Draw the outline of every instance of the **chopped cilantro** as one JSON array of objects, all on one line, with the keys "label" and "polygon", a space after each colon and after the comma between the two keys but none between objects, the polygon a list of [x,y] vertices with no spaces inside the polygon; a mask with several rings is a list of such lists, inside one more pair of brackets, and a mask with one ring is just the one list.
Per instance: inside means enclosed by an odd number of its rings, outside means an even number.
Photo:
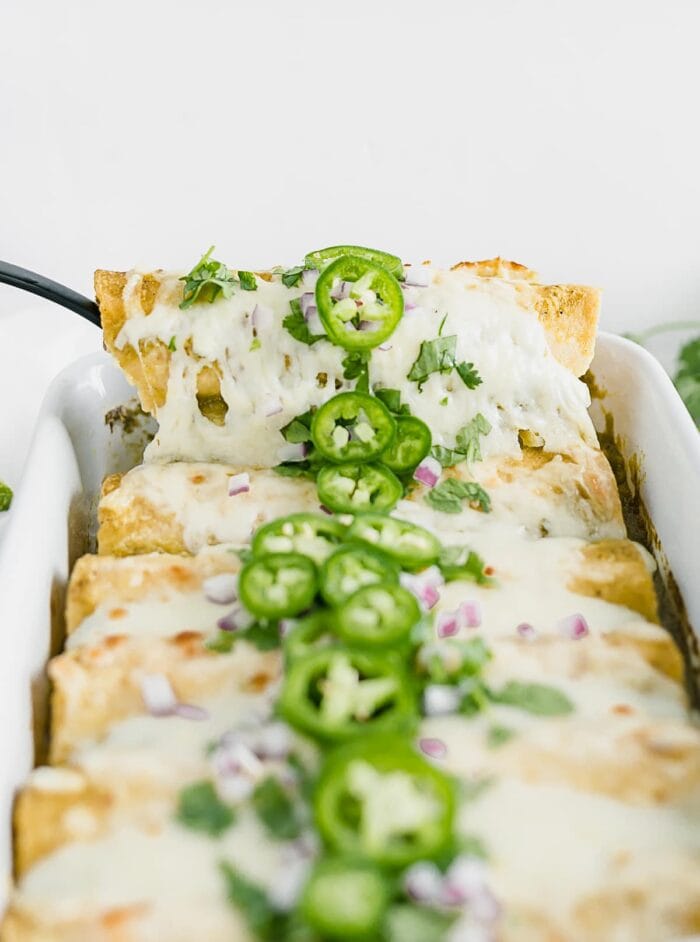
[{"label": "chopped cilantro", "polygon": [[432,650],[430,645],[427,650],[431,652],[426,659],[424,652],[419,653],[419,669],[426,673],[429,682],[440,684],[456,684],[467,678],[476,676],[491,658],[491,653],[481,637],[477,637],[468,641],[452,640],[442,643],[437,650]]},{"label": "chopped cilantro", "polygon": [[466,546],[444,546],[441,550],[438,562],[439,567],[446,581],[453,581],[459,579],[467,579],[472,580],[479,584],[489,584],[493,581],[485,574],[485,563],[482,557]]},{"label": "chopped cilantro", "polygon": [[170,339],[168,345],[168,349],[173,352],[177,351],[176,350],[176,337],[174,334]]},{"label": "chopped cilantro", "polygon": [[489,748],[497,748],[511,740],[516,735],[516,731],[510,727],[499,725],[492,725],[487,732],[486,741]]},{"label": "chopped cilantro", "polygon": [[240,284],[241,290],[252,291],[257,290],[257,283],[255,275],[252,272],[239,270],[238,273],[238,277]]},{"label": "chopped cilantro", "polygon": [[298,810],[292,800],[276,777],[268,776],[261,782],[257,786],[252,797],[252,806],[258,816],[271,836],[280,840],[291,840],[297,838],[301,833],[303,826]]},{"label": "chopped cilantro", "polygon": [[546,685],[535,683],[525,683],[517,681],[510,681],[499,691],[490,691],[490,697],[495,702],[520,708],[532,714],[543,716],[563,715],[573,712],[574,707],[568,697],[556,688]]},{"label": "chopped cilantro", "polygon": [[477,482],[465,481],[453,478],[449,478],[426,493],[425,500],[436,510],[447,513],[459,513],[462,509],[462,502],[465,498],[471,504],[477,504],[480,510],[484,512],[490,512],[491,503],[489,495]]},{"label": "chopped cilantro", "polygon": [[438,336],[435,340],[422,342],[420,347],[418,356],[412,366],[407,378],[417,383],[420,391],[423,385],[432,373],[449,373],[454,369],[468,388],[473,389],[483,381],[472,363],[463,362],[457,363],[455,358],[457,339],[456,335],[442,337],[441,332],[445,319],[443,318]]},{"label": "chopped cilantro", "polygon": [[202,781],[189,785],[180,791],[176,815],[177,820],[182,824],[191,829],[204,832],[213,837],[219,836],[235,823],[235,814],[231,807],[221,801],[212,783],[208,781]]},{"label": "chopped cilantro", "polygon": [[375,396],[379,399],[392,414],[397,415],[411,415],[410,407],[406,404],[402,404],[401,399],[401,394],[399,390],[388,388],[374,387],[373,392]]},{"label": "chopped cilantro", "polygon": [[10,509],[13,498],[13,491],[10,486],[0,480],[0,512],[4,512]]},{"label": "chopped cilantro", "polygon": [[282,283],[287,287],[293,287],[298,284],[302,277],[305,268],[304,264],[290,268],[282,273]]},{"label": "chopped cilantro", "polygon": [[312,334],[302,312],[301,305],[299,299],[293,299],[290,303],[291,313],[284,318],[283,323],[283,327],[298,341],[307,345],[312,345],[318,341],[325,338],[326,334]]},{"label": "chopped cilantro", "polygon": [[447,406],[449,401],[449,397],[445,395],[440,401],[440,406]]},{"label": "chopped cilantro", "polygon": [[432,373],[449,373],[455,366],[455,358],[457,335],[453,335],[446,337],[439,337],[434,340],[421,342],[419,353],[407,376],[409,380],[418,383],[419,391]]},{"label": "chopped cilantro", "polygon": [[488,434],[491,430],[491,425],[488,421],[481,413],[477,413],[475,417],[458,431],[456,441],[456,450],[463,455],[465,460],[469,463],[482,460],[480,445],[480,436]]},{"label": "chopped cilantro", "polygon": [[371,355],[369,351],[355,351],[347,354],[342,361],[344,379],[357,379],[356,389],[361,392],[369,392],[369,364]]},{"label": "chopped cilantro", "polygon": [[440,463],[443,468],[448,467],[452,467],[460,462],[464,457],[460,452],[440,445],[434,445],[431,452],[432,456]]},{"label": "chopped cilantro", "polygon": [[251,930],[263,942],[278,942],[285,937],[287,918],[275,909],[263,889],[245,877],[228,862],[221,862],[220,868],[225,880],[228,899],[243,915]]},{"label": "chopped cilantro", "polygon": [[259,338],[255,337],[252,341],[249,348],[249,352],[252,352],[261,348],[261,342]]},{"label": "chopped cilantro", "polygon": [[311,409],[306,412],[299,415],[294,418],[286,425],[279,430],[288,443],[297,444],[305,443],[311,441],[310,427],[313,416],[313,412]]},{"label": "chopped cilantro", "polygon": [[226,654],[231,652],[235,644],[239,641],[245,641],[262,651],[273,650],[279,647],[281,643],[279,631],[275,624],[264,624],[256,623],[244,630],[234,631],[221,631],[215,636],[205,641],[205,647],[209,650],[217,653]]},{"label": "chopped cilantro", "polygon": [[386,917],[386,936],[387,942],[443,942],[455,917],[446,913],[413,904],[402,904],[391,907]]},{"label": "chopped cilantro", "polygon": [[490,692],[483,682],[477,677],[472,677],[462,681],[461,688],[462,698],[460,706],[460,712],[465,715],[472,716],[480,712],[488,707],[490,702]]},{"label": "chopped cilantro", "polygon": [[482,383],[482,380],[473,363],[463,362],[456,364],[455,368],[458,374],[468,389],[474,389]]},{"label": "chopped cilantro", "polygon": [[296,478],[306,478],[315,479],[316,475],[316,471],[311,466],[310,462],[305,461],[299,462],[284,462],[273,467],[273,471],[281,476]]},{"label": "chopped cilantro", "polygon": [[484,860],[488,860],[488,854],[484,844],[476,835],[460,835],[459,842],[459,851],[463,854],[475,857]]},{"label": "chopped cilantro", "polygon": [[481,413],[477,413],[474,418],[458,431],[455,447],[451,449],[440,445],[434,445],[431,454],[444,467],[451,467],[463,461],[472,462],[482,460],[480,437],[489,433],[492,427],[488,421]]},{"label": "chopped cilantro", "polygon": [[700,427],[700,336],[688,342],[681,348],[678,358],[678,368],[674,378],[674,382],[679,393],[696,424]]},{"label": "chopped cilantro", "polygon": [[183,299],[179,306],[185,310],[198,301],[207,301],[212,304],[221,294],[224,298],[231,298],[236,280],[235,276],[229,270],[226,265],[210,258],[215,246],[211,246],[194,267],[187,275],[180,278],[185,283]]},{"label": "chopped cilantro", "polygon": [[438,336],[441,337],[442,336],[442,332],[448,316],[446,313],[443,317],[439,326],[438,332]]}]

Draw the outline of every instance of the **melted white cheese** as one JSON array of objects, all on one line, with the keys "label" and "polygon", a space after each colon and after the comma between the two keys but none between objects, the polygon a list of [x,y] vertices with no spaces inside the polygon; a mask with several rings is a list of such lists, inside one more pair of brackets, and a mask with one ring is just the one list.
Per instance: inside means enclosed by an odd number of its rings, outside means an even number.
[{"label": "melted white cheese", "polygon": [[[513,905],[547,912],[565,925],[572,906],[587,896],[622,885],[629,876],[641,880],[650,896],[654,894],[654,874],[666,865],[667,873],[681,872],[693,858],[699,867],[700,820],[676,807],[630,805],[611,798],[553,784],[532,785],[513,779],[502,779],[491,785],[475,801],[463,805],[460,816],[460,830],[465,834],[478,835],[483,841],[491,859],[491,883],[496,894]],[[614,937],[622,942],[635,942],[628,932]]]},{"label": "melted white cheese", "polygon": [[[174,338],[166,403],[156,411],[160,429],[146,453],[151,460],[221,460],[243,465],[272,466],[280,461],[284,439],[277,432],[295,416],[328,399],[339,388],[353,388],[354,381],[343,380],[343,350],[323,339],[310,347],[294,339],[282,325],[292,299],[301,296],[302,287],[287,289],[278,278],[269,283],[258,278],[256,292],[235,290],[231,298],[180,310],[176,304],[156,303],[151,314],[145,317],[138,298],[139,273],[133,274],[124,292],[127,319],[115,343],[118,349],[157,338],[167,345]],[[482,447],[484,454],[518,454],[518,430],[529,429],[541,436],[547,450],[568,452],[583,440],[596,441],[587,411],[588,389],[552,356],[536,313],[523,305],[516,284],[496,279],[482,279],[464,269],[449,271],[429,269],[429,286],[405,289],[407,310],[384,350],[374,351],[371,369],[372,384],[399,389],[414,413],[430,425],[436,444],[453,445],[456,430],[480,412],[493,426]],[[422,390],[406,379],[423,341],[435,339],[446,315],[442,336],[457,335],[456,360],[474,363],[484,382],[474,390],[468,389],[456,373],[430,375]],[[197,374],[206,363],[219,365],[222,396],[229,407],[224,426],[216,426],[201,415],[196,399]],[[255,349],[252,316],[256,304],[272,311],[270,323],[256,328],[259,347]],[[162,296],[172,296],[179,274],[162,276]]]}]

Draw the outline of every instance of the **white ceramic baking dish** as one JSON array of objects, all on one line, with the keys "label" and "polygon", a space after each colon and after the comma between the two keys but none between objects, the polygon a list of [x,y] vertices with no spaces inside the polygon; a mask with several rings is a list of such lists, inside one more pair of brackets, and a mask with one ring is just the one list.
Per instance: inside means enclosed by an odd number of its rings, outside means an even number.
[{"label": "white ceramic baking dish", "polygon": [[[39,418],[24,477],[0,555],[0,856],[0,913],[11,872],[11,817],[13,797],[34,762],[37,731],[41,740],[45,697],[44,669],[47,659],[60,643],[64,589],[71,562],[89,548],[94,506],[101,480],[108,473],[126,469],[138,463],[144,435],[124,435],[120,427],[111,432],[105,421],[105,413],[133,398],[133,391],[105,353],[80,359],[57,376],[48,392]],[[604,410],[613,416],[616,435],[625,459],[636,457],[641,496],[655,530],[653,543],[663,575],[672,571],[687,609],[687,625],[700,626],[700,581],[697,577],[700,547],[697,534],[700,518],[700,436],[664,371],[649,353],[629,341],[604,333],[599,339],[593,370],[596,383],[606,391],[604,399],[594,401],[593,415],[599,428],[605,425]]]}]

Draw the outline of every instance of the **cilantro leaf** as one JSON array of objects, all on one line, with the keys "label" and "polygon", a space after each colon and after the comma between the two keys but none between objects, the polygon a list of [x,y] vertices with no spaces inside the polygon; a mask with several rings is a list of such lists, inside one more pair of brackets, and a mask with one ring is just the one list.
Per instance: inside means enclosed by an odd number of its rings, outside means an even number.
[{"label": "cilantro leaf", "polygon": [[489,495],[477,482],[449,478],[426,492],[425,499],[435,510],[447,513],[459,513],[462,509],[462,500],[467,499],[470,504],[476,503],[482,512],[489,512],[491,508],[491,503]]},{"label": "cilantro leaf", "polygon": [[13,492],[10,486],[1,481],[0,482],[0,512],[4,512],[10,509],[13,498]]},{"label": "cilantro leaf", "polygon": [[688,342],[681,348],[678,359],[678,369],[673,381],[677,389],[696,424],[700,427],[700,337]]},{"label": "cilantro leaf", "polygon": [[316,471],[312,469],[311,464],[307,461],[301,461],[299,462],[284,462],[272,468],[274,472],[281,476],[296,478],[306,478],[315,479],[316,475]]},{"label": "cilantro leaf", "polygon": [[305,270],[304,264],[290,268],[282,273],[282,283],[287,287],[293,287],[299,283]]},{"label": "cilantro leaf", "polygon": [[170,339],[168,345],[168,349],[173,352],[177,351],[176,350],[176,337],[174,334]]},{"label": "cilantro leaf", "polygon": [[292,840],[299,836],[303,827],[298,811],[293,802],[277,778],[273,776],[268,776],[261,782],[256,787],[252,797],[252,807],[272,837],[281,840]]},{"label": "cilantro leaf", "polygon": [[488,584],[493,581],[485,574],[485,564],[483,558],[467,547],[457,546],[446,546],[441,549],[438,565],[446,581],[452,581],[458,579],[470,579],[479,584]]},{"label": "cilantro leaf", "polygon": [[499,691],[490,691],[490,697],[495,702],[521,708],[527,712],[541,716],[564,715],[573,712],[574,706],[567,696],[557,689],[548,685],[510,681]]},{"label": "cilantro leaf", "polygon": [[267,624],[255,623],[246,629],[235,631],[219,631],[217,635],[205,641],[205,648],[216,653],[226,654],[231,652],[236,643],[244,640],[261,651],[273,650],[281,646],[281,640],[279,631],[275,623]]},{"label": "cilantro leaf", "polygon": [[182,824],[191,829],[204,832],[213,837],[218,837],[235,823],[235,815],[233,809],[221,801],[212,783],[208,781],[200,781],[186,787],[180,791],[176,813],[177,820]]},{"label": "cilantro leaf", "polygon": [[290,301],[290,305],[291,313],[284,318],[283,322],[283,326],[294,338],[300,342],[310,346],[322,339],[326,338],[326,334],[312,334],[302,312],[301,304],[298,298]]},{"label": "cilantro leaf", "polygon": [[451,640],[443,644],[436,650],[429,645],[419,653],[419,669],[425,672],[431,683],[442,684],[456,684],[467,678],[475,677],[491,658],[491,652],[480,636],[467,641]]},{"label": "cilantro leaf", "polygon": [[236,283],[236,278],[226,265],[211,258],[215,246],[211,246],[189,273],[179,279],[185,282],[183,299],[179,306],[182,309],[187,309],[198,301],[207,301],[212,304],[221,294],[225,298],[230,298],[233,292],[233,288]]},{"label": "cilantro leaf", "polygon": [[362,392],[369,392],[369,364],[371,355],[369,351],[356,351],[347,354],[342,362],[344,378],[351,380],[357,378],[356,390]]},{"label": "cilantro leaf", "polygon": [[455,450],[464,456],[464,460],[471,463],[482,460],[480,445],[480,436],[488,434],[491,430],[492,426],[488,421],[481,413],[477,413],[473,419],[459,430],[457,434]]},{"label": "cilantro leaf", "polygon": [[501,725],[492,725],[487,732],[486,740],[488,748],[497,748],[511,740],[517,734],[513,728]]},{"label": "cilantro leaf", "polygon": [[434,445],[431,451],[431,455],[440,463],[443,468],[454,466],[462,460],[464,456],[458,451],[439,445]]},{"label": "cilantro leaf", "polygon": [[257,290],[257,282],[254,273],[248,271],[238,270],[238,279],[242,290],[251,291]]},{"label": "cilantro leaf", "polygon": [[392,414],[397,415],[411,415],[410,407],[406,404],[402,404],[401,399],[401,394],[399,390],[388,388],[374,387],[373,392],[375,396],[379,399]]},{"label": "cilantro leaf", "polygon": [[407,379],[416,382],[420,390],[430,375],[434,373],[448,373],[455,367],[455,359],[457,336],[452,335],[445,337],[438,336],[435,340],[421,342],[419,353],[410,370]]},{"label": "cilantro leaf", "polygon": [[227,862],[221,862],[220,868],[225,880],[228,899],[244,916],[252,932],[263,942],[277,942],[284,938],[287,920],[284,915],[275,910],[264,890],[244,876]]},{"label": "cilantro leaf", "polygon": [[455,916],[421,906],[410,904],[393,905],[388,912],[386,920],[386,934],[387,942],[442,942],[446,938],[450,926],[455,920]]},{"label": "cilantro leaf", "polygon": [[310,429],[313,413],[311,409],[293,418],[287,425],[281,427],[280,432],[288,443],[296,444],[305,443],[311,441],[311,436]]},{"label": "cilantro leaf", "polygon": [[474,389],[482,383],[482,380],[473,363],[463,361],[456,365],[455,368],[460,377],[468,389]]}]

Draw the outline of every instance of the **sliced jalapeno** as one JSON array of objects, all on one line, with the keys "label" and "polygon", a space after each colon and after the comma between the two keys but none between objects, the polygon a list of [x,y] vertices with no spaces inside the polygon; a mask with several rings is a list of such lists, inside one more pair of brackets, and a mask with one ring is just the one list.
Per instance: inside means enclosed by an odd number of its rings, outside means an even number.
[{"label": "sliced jalapeno", "polygon": [[436,562],[440,553],[440,543],[434,535],[424,528],[406,521],[376,513],[364,513],[357,516],[348,529],[346,539],[355,540],[378,549],[397,561],[403,567],[409,570],[419,570]]},{"label": "sliced jalapeno", "polygon": [[328,755],[320,776],[315,795],[315,815],[317,826],[328,845],[335,851],[369,859],[381,865],[401,867],[420,859],[433,859],[451,847],[456,795],[451,780],[424,759],[409,743],[388,735],[372,735],[337,748]]},{"label": "sliced jalapeno", "polygon": [[336,619],[336,630],[341,639],[350,644],[377,646],[391,645],[404,640],[421,617],[420,607],[414,595],[399,585],[388,583],[363,586],[350,597],[338,611]]},{"label": "sliced jalapeno", "polygon": [[404,280],[405,274],[402,260],[397,256],[375,249],[351,245],[340,245],[326,248],[308,253],[305,258],[306,267],[322,270],[328,264],[341,256],[351,255],[362,258],[382,266],[399,280]]},{"label": "sliced jalapeno", "polygon": [[255,558],[244,566],[239,577],[238,588],[240,599],[245,607],[259,618],[274,619],[292,616],[300,613],[311,605],[317,590],[317,577],[315,565],[309,558],[297,553],[277,553]]},{"label": "sliced jalapeno", "polygon": [[321,502],[333,511],[340,513],[356,513],[369,510],[388,511],[392,509],[403,494],[403,486],[391,470],[377,463],[329,465],[321,468],[317,478],[317,490]]},{"label": "sliced jalapeno", "polygon": [[388,881],[378,868],[369,862],[326,859],[317,864],[303,892],[300,902],[301,913],[306,922],[327,940],[365,940],[377,938],[389,901]]},{"label": "sliced jalapeno", "polygon": [[329,605],[336,607],[342,604],[359,589],[365,586],[378,583],[390,584],[398,582],[399,568],[397,564],[384,555],[360,546],[341,546],[326,560],[320,571],[320,590],[324,599]]},{"label": "sliced jalapeno", "polygon": [[293,624],[283,639],[283,645],[286,657],[290,660],[305,656],[313,651],[336,641],[334,614],[326,610],[321,610],[299,620]]},{"label": "sliced jalapeno", "polygon": [[400,665],[391,659],[357,650],[334,645],[290,661],[279,703],[280,712],[291,725],[324,741],[343,741],[371,729],[408,730],[414,725],[416,716],[416,699],[407,677]]},{"label": "sliced jalapeno", "polygon": [[346,528],[336,519],[324,515],[309,513],[298,513],[279,518],[259,528],[254,534],[251,545],[251,549],[254,555],[259,556],[268,553],[300,553],[309,557],[319,564],[328,556],[341,541]]},{"label": "sliced jalapeno", "polygon": [[413,416],[398,416],[396,420],[396,434],[394,439],[381,456],[381,462],[395,472],[403,472],[412,471],[429,452],[432,444],[432,437],[429,427],[421,420]]},{"label": "sliced jalapeno", "polygon": [[383,267],[359,256],[345,254],[332,262],[321,272],[316,283],[315,294],[318,313],[329,338],[335,343],[349,350],[367,350],[377,346],[389,337],[401,319],[404,307],[403,294],[396,278]]},{"label": "sliced jalapeno", "polygon": [[315,448],[328,460],[340,463],[369,461],[378,456],[389,447],[396,433],[396,422],[384,405],[375,397],[359,392],[346,392],[335,396],[320,407],[315,414],[311,426],[311,434]]}]

